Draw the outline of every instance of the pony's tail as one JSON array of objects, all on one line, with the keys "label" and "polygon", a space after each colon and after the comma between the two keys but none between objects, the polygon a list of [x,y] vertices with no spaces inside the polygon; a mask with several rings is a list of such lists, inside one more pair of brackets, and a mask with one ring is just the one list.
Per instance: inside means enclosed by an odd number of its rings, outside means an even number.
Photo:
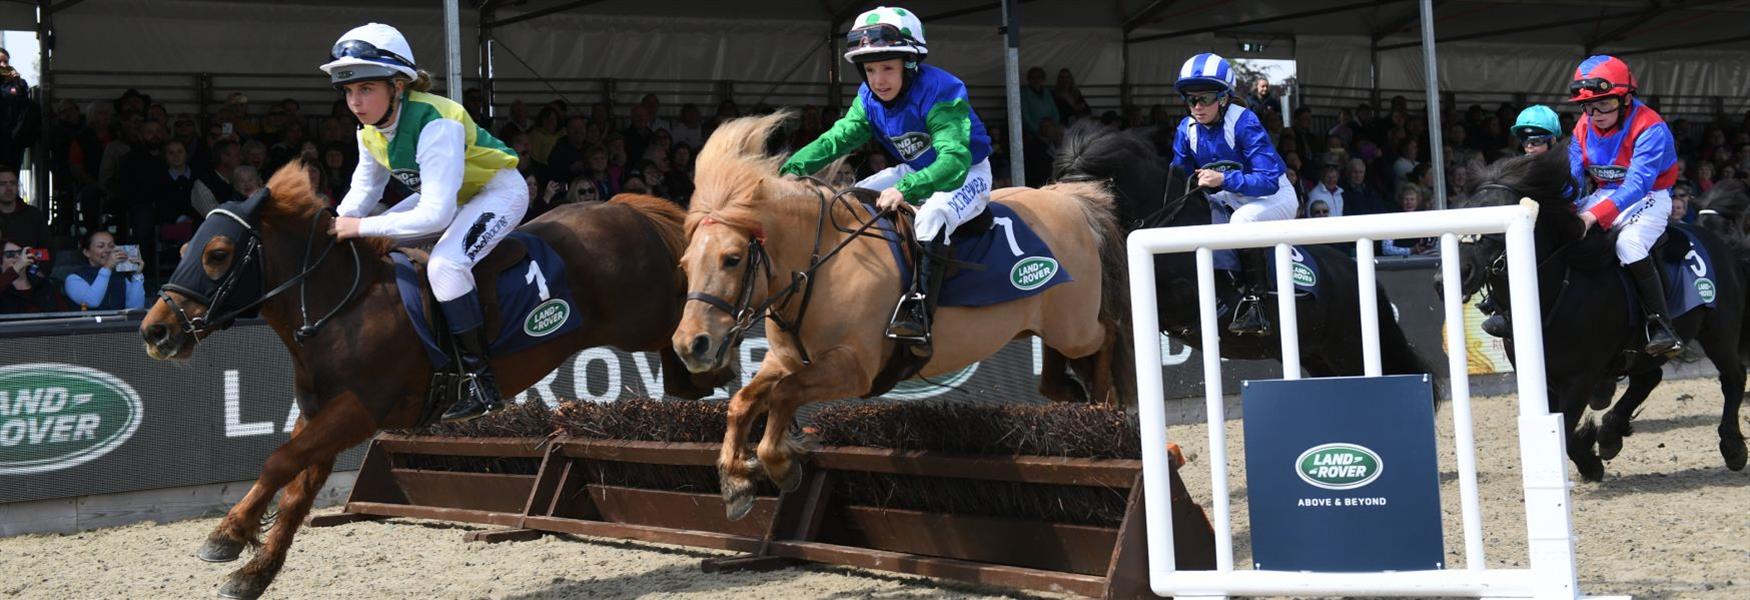
[{"label": "pony's tail", "polygon": [[1108,348],[1110,355],[1111,380],[1121,402],[1131,406],[1137,401],[1130,306],[1127,254],[1125,232],[1116,215],[1113,193],[1102,182],[1054,183],[1045,187],[1075,198],[1095,236],[1101,267],[1101,296],[1099,320],[1109,331]]}]

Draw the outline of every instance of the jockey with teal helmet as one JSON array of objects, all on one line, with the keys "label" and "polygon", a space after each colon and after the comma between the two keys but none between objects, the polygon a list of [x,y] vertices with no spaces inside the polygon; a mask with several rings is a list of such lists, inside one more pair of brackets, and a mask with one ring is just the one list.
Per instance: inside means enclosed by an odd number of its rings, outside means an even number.
[{"label": "jockey with teal helmet", "polygon": [[1522,150],[1527,154],[1536,154],[1549,150],[1560,136],[1561,128],[1557,113],[1548,106],[1534,105],[1526,108],[1520,112],[1512,128],[1512,132],[1519,139]]},{"label": "jockey with teal helmet", "polygon": [[782,174],[811,175],[840,157],[855,151],[873,137],[899,163],[857,183],[856,187],[880,191],[877,207],[888,211],[903,205],[917,206],[913,226],[915,237],[926,249],[913,253],[916,262],[910,291],[903,295],[887,331],[887,337],[908,345],[913,353],[924,358],[931,354],[930,323],[944,272],[940,260],[946,256],[948,238],[955,228],[986,210],[993,181],[989,161],[991,142],[983,123],[972,109],[965,84],[949,72],[923,62],[928,53],[923,24],[909,9],[883,6],[858,15],[847,37],[844,58],[857,65],[864,82],[846,114],[821,136],[796,152],[781,168]]},{"label": "jockey with teal helmet", "polygon": [[[346,32],[332,47],[330,61],[320,66],[360,122],[357,134],[359,159],[348,192],[340,202],[333,228],[337,238],[382,237],[415,243],[434,241],[425,273],[454,339],[463,395],[441,416],[445,421],[468,420],[500,407],[500,394],[485,353],[489,342],[472,268],[518,225],[528,206],[528,189],[517,170],[519,155],[474,122],[461,104],[429,93],[430,76],[416,67],[408,41],[394,27],[372,22]],[[391,177],[413,192],[406,198],[380,214],[373,214]]]},{"label": "jockey with teal helmet", "polygon": [[[1194,174],[1198,185],[1209,190],[1213,223],[1237,223],[1293,219],[1300,204],[1286,167],[1257,114],[1234,101],[1235,71],[1226,59],[1210,52],[1196,55],[1184,63],[1174,86],[1189,106],[1191,114],[1178,124],[1173,149],[1173,165]],[[1239,250],[1244,281],[1242,299],[1228,330],[1240,335],[1268,335],[1272,330],[1260,300],[1269,290],[1266,248]]]},{"label": "jockey with teal helmet", "polygon": [[1657,266],[1649,256],[1654,243],[1666,232],[1672,207],[1670,192],[1679,177],[1673,133],[1657,112],[1636,99],[1637,83],[1628,66],[1620,58],[1599,54],[1585,59],[1574,72],[1569,101],[1580,105],[1585,116],[1577,122],[1568,148],[1572,175],[1577,182],[1591,181],[1594,191],[1578,200],[1583,226],[1617,230],[1615,248],[1618,259],[1631,272],[1646,316],[1648,341],[1643,351],[1654,356],[1680,353],[1684,345],[1671,326]]}]

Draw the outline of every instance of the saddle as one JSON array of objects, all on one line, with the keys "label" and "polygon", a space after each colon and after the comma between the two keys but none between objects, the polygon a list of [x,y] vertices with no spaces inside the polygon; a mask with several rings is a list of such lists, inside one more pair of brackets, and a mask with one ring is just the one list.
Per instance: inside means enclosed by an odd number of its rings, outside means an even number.
[{"label": "saddle", "polygon": [[[427,271],[429,264],[429,251],[421,247],[398,247],[393,252],[404,254],[413,265],[417,275],[419,300],[424,309],[425,323],[433,332],[448,332],[447,323],[430,286]],[[512,235],[502,240],[487,257],[476,263],[472,270],[477,282],[491,282],[499,274],[528,256],[528,248],[518,236]],[[488,321],[495,320],[496,316],[498,290],[496,286],[480,285],[477,290]]]}]

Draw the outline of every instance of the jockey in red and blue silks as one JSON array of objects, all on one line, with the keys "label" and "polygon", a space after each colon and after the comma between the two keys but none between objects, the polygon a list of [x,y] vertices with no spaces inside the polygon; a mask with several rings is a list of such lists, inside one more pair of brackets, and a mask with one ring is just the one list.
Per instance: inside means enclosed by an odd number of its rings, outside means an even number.
[{"label": "jockey in red and blue silks", "polygon": [[1580,216],[1585,225],[1617,230],[1616,252],[1619,259],[1631,272],[1648,321],[1648,340],[1644,351],[1655,356],[1680,352],[1683,345],[1670,324],[1664,293],[1656,266],[1648,256],[1653,245],[1667,228],[1671,207],[1670,191],[1678,178],[1677,155],[1671,130],[1657,113],[1634,97],[1638,85],[1627,65],[1615,56],[1595,55],[1582,62],[1574,74],[1569,101],[1580,104],[1586,118],[1576,123],[1569,149],[1572,174],[1577,182],[1591,182],[1595,190],[1579,200]]},{"label": "jockey in red and blue silks", "polygon": [[[1198,185],[1207,189],[1213,224],[1294,219],[1300,203],[1284,163],[1257,115],[1232,99],[1235,91],[1235,71],[1226,59],[1210,52],[1196,55],[1185,62],[1174,85],[1187,104],[1191,114],[1178,123],[1173,148],[1172,164],[1196,176]],[[1242,297],[1227,330],[1237,335],[1269,335],[1272,328],[1260,301],[1269,291],[1266,247],[1239,250],[1243,281]]]}]

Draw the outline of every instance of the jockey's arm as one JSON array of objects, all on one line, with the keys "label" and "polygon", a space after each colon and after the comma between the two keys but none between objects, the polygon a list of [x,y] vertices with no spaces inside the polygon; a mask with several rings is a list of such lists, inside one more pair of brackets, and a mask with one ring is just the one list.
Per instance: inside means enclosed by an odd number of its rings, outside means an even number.
[{"label": "jockey's arm", "polygon": [[1225,173],[1222,189],[1246,197],[1263,197],[1275,194],[1280,189],[1280,180],[1286,168],[1257,116],[1249,110],[1239,111],[1235,134],[1236,141],[1240,148],[1245,167],[1243,171]]},{"label": "jockey's arm", "polygon": [[1196,127],[1197,125],[1190,117],[1186,117],[1175,130],[1172,161],[1174,165],[1178,167],[1187,175],[1195,172],[1198,166],[1198,162],[1195,156],[1195,150],[1192,146],[1189,138],[1185,131],[1186,127]]},{"label": "jockey's arm", "polygon": [[792,155],[780,168],[780,173],[805,176],[814,174],[838,158],[854,151],[869,140],[872,126],[868,121],[860,101],[854,99],[846,113],[831,128]]},{"label": "jockey's arm", "polygon": [[457,199],[462,183],[465,160],[465,134],[462,123],[447,119],[434,119],[426,125],[420,134],[417,156],[420,172],[420,192],[403,201],[416,201],[415,207],[410,210],[386,213],[362,219],[358,225],[361,236],[404,238],[424,236],[440,232],[449,227],[457,210]]},{"label": "jockey's arm", "polygon": [[894,186],[910,204],[917,205],[933,194],[955,190],[964,185],[971,165],[970,135],[971,131],[971,110],[966,98],[956,98],[937,104],[930,109],[926,117],[926,124],[931,137],[931,145],[937,156],[929,166],[905,176]]},{"label": "jockey's arm", "polygon": [[1582,118],[1568,144],[1568,152],[1570,176],[1576,192],[1574,196],[1577,203],[1583,201],[1587,187],[1586,183],[1590,181],[1588,177],[1583,163],[1585,150],[1578,131],[1580,127],[1590,127]]},{"label": "jockey's arm", "polygon": [[352,176],[351,185],[337,208],[337,216],[356,218],[365,216],[371,207],[381,199],[389,178],[389,171],[373,159],[361,140],[357,142],[358,163]]},{"label": "jockey's arm", "polygon": [[1623,211],[1642,201],[1647,197],[1660,173],[1670,168],[1676,161],[1674,141],[1668,126],[1661,123],[1644,130],[1634,142],[1629,168],[1622,182],[1609,196],[1608,201],[1599,203],[1590,210],[1603,228],[1609,228]]}]

